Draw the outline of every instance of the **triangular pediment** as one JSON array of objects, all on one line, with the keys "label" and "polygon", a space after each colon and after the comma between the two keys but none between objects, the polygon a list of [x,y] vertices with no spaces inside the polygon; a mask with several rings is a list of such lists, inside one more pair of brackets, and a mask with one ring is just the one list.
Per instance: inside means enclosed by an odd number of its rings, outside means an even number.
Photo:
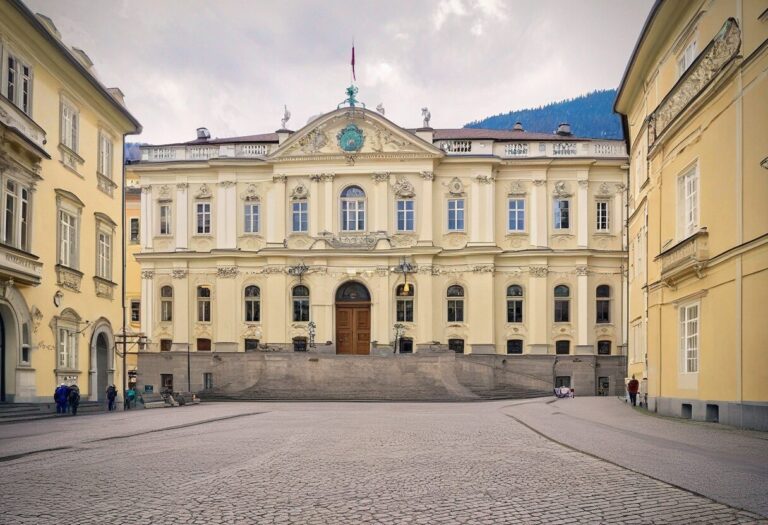
[{"label": "triangular pediment", "polygon": [[436,158],[444,156],[444,152],[438,148],[396,125],[379,114],[362,108],[344,107],[318,117],[296,132],[267,158],[274,162],[320,160],[344,160],[353,162],[359,159],[396,158]]}]

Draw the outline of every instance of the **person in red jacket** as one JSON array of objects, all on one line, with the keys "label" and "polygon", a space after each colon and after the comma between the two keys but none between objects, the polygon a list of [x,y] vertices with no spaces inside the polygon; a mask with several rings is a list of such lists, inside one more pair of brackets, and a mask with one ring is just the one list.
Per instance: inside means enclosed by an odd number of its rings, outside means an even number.
[{"label": "person in red jacket", "polygon": [[639,390],[639,380],[635,379],[635,375],[633,373],[632,379],[628,382],[627,386],[627,390],[629,394],[632,406],[636,406],[637,394]]}]

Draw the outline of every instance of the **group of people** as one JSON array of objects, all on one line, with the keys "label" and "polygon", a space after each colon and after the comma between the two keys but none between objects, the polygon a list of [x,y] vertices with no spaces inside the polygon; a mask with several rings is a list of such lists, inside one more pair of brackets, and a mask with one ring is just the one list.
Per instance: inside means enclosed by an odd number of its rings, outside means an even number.
[{"label": "group of people", "polygon": [[57,414],[63,414],[70,413],[77,416],[77,412],[80,401],[80,395],[79,388],[76,384],[70,385],[63,383],[57,387],[54,393],[54,400],[56,404]]}]

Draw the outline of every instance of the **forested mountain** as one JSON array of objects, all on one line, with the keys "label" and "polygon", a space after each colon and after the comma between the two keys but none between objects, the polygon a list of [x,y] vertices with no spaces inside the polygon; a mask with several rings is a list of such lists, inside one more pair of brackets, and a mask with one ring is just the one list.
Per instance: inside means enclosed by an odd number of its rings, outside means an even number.
[{"label": "forested mountain", "polygon": [[512,129],[516,121],[520,121],[526,131],[534,132],[551,133],[555,131],[559,123],[568,122],[571,126],[573,134],[577,136],[596,138],[611,138],[618,139],[622,138],[622,132],[620,119],[612,110],[613,103],[616,96],[616,89],[610,90],[599,90],[574,98],[548,104],[540,107],[517,110],[488,117],[468,123],[463,127],[472,128]]}]

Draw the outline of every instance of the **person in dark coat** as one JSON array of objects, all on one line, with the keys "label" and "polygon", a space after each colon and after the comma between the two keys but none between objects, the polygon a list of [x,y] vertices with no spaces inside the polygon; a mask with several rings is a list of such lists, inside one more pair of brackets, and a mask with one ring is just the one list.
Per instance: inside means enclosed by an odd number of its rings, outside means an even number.
[{"label": "person in dark coat", "polygon": [[68,397],[68,401],[72,411],[72,415],[76,415],[79,406],[80,398],[79,387],[76,385],[72,385],[69,390]]},{"label": "person in dark coat", "polygon": [[115,403],[117,392],[115,385],[109,385],[106,390],[106,393],[108,401],[108,411],[115,411]]},{"label": "person in dark coat", "polygon": [[66,385],[63,383],[55,389],[54,396],[54,400],[56,404],[56,413],[61,414],[66,413],[67,394],[68,394]]},{"label": "person in dark coat", "polygon": [[639,390],[639,382],[633,373],[632,378],[627,385],[627,390],[629,395],[632,406],[636,406],[637,399],[637,395]]}]

